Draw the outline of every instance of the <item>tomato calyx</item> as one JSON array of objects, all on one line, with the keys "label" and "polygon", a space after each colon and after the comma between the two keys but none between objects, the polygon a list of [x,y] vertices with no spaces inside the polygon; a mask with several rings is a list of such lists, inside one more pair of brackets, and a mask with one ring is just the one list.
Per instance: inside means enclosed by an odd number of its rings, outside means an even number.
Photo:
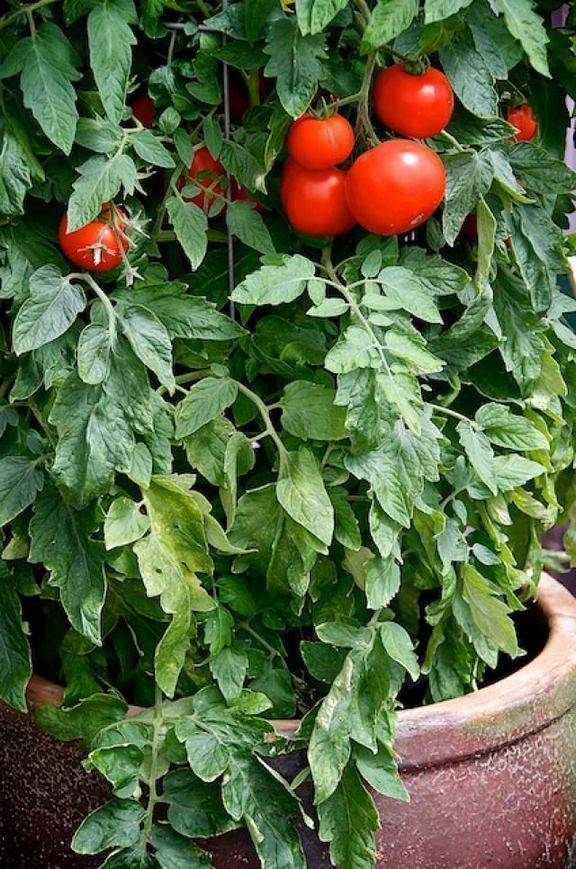
[{"label": "tomato calyx", "polygon": [[431,66],[431,62],[427,55],[416,57],[407,57],[400,64],[405,72],[416,77],[425,74]]}]

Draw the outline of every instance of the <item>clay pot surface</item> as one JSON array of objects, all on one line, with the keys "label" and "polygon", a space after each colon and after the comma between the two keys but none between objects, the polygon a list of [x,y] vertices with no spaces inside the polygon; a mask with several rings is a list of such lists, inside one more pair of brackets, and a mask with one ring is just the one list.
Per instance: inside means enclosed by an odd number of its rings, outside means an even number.
[{"label": "clay pot surface", "polygon": [[[481,869],[498,866],[507,869],[565,869],[576,864],[571,850],[576,832],[576,600],[552,578],[544,575],[539,586],[539,605],[548,623],[549,635],[543,651],[514,674],[463,698],[400,712],[396,746],[401,758],[402,778],[412,797],[408,805],[375,794],[382,825],[378,835],[377,866],[393,869]],[[0,704],[0,867],[61,867],[98,865],[99,861],[85,860],[71,854],[69,844],[72,833],[84,815],[107,797],[103,781],[85,773],[80,765],[82,747],[58,742],[37,729],[31,718]],[[230,833],[208,843],[216,869],[259,867],[246,833]],[[61,700],[61,688],[35,676],[27,690],[30,707]],[[326,850],[309,830],[303,834],[309,868],[320,869],[330,865]],[[302,753],[279,759],[279,769],[291,778],[305,762]],[[295,730],[298,722],[275,722],[278,731],[288,734]],[[310,804],[310,790],[303,789],[304,802]]]}]

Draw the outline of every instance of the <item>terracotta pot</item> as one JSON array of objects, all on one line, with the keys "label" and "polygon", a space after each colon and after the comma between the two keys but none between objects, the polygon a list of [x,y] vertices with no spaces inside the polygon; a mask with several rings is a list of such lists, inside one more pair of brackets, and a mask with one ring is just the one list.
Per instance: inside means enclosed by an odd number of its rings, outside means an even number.
[{"label": "terracotta pot", "polygon": [[[496,683],[464,698],[400,712],[397,748],[402,758],[402,776],[413,800],[407,805],[376,795],[382,826],[378,836],[378,866],[396,869],[482,869],[488,867],[531,869],[572,866],[571,849],[576,829],[576,600],[551,577],[542,577],[539,602],[550,632],[544,650],[523,668]],[[14,867],[59,867],[91,864],[71,855],[68,844],[73,830],[88,809],[100,803],[106,790],[99,780],[85,774],[78,763],[82,753],[78,746],[60,743],[37,731],[30,718],[0,705],[0,865]],[[217,869],[259,866],[245,833],[231,833],[208,843]],[[35,677],[27,691],[31,707],[60,700],[60,688]],[[313,869],[330,866],[327,853],[311,832],[304,833],[308,865]],[[291,776],[301,765],[304,757],[295,755],[282,759],[281,769]],[[293,732],[296,722],[276,722],[279,731]]]}]

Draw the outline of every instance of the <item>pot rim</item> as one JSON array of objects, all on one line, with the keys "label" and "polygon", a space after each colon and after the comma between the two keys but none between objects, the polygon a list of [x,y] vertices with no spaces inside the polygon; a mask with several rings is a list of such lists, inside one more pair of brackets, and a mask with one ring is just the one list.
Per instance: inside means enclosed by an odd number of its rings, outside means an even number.
[{"label": "pot rim", "polygon": [[[471,756],[480,755],[503,748],[545,728],[562,717],[576,705],[576,599],[558,581],[543,573],[539,582],[537,604],[545,616],[549,629],[548,638],[542,651],[520,669],[499,681],[456,699],[399,711],[395,749],[403,760],[400,764],[401,771],[416,770],[464,760]],[[47,703],[61,705],[64,688],[41,677],[33,676],[26,691],[29,706],[33,709]],[[271,722],[280,735],[293,737],[300,723],[297,719],[279,719]],[[130,707],[130,715],[141,711],[139,707]]]}]

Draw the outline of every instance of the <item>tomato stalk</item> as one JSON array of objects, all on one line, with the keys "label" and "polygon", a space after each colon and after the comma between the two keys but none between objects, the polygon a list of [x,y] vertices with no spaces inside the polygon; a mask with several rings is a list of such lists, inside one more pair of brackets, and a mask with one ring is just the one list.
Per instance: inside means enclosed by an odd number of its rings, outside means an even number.
[{"label": "tomato stalk", "polygon": [[33,12],[45,7],[52,5],[60,1],[58,0],[38,0],[38,2],[21,7],[5,17],[0,18],[0,31],[11,24],[21,16],[23,15],[30,16]]},{"label": "tomato stalk", "polygon": [[145,821],[142,828],[140,839],[140,850],[143,857],[147,855],[147,847],[153,824],[155,807],[160,798],[157,789],[157,780],[159,776],[158,765],[163,719],[163,697],[161,689],[155,684],[155,696],[154,713],[152,722],[153,732],[149,765],[149,779],[148,784],[149,790]]}]

